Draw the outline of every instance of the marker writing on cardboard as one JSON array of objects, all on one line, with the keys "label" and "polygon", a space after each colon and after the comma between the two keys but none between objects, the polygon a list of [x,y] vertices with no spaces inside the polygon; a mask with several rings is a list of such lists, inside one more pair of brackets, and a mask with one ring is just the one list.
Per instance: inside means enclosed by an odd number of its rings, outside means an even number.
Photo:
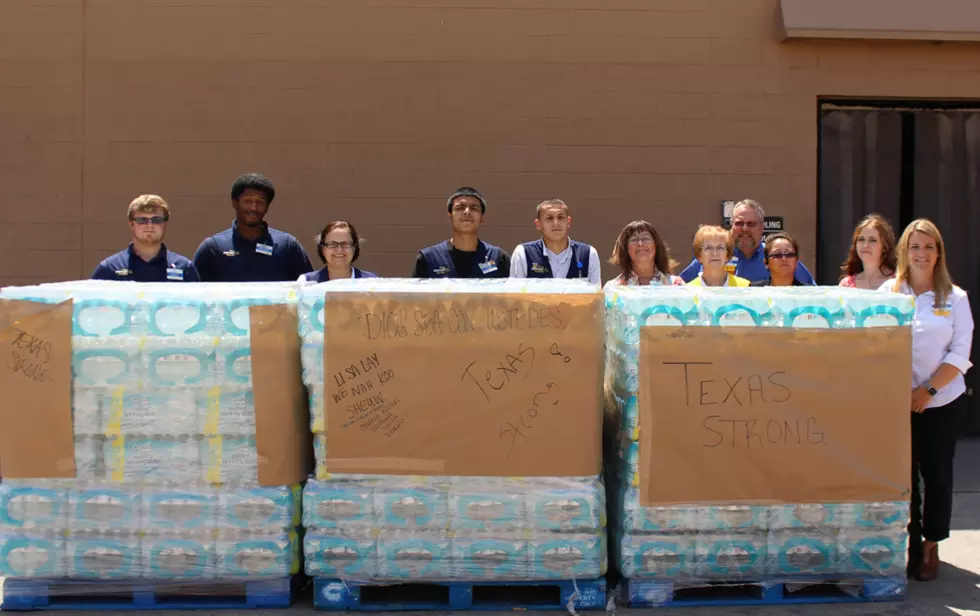
[{"label": "marker writing on cardboard", "polygon": [[[782,405],[791,400],[793,392],[785,383],[786,371],[774,371],[765,375],[759,374],[718,376],[714,371],[712,362],[661,362],[666,367],[683,366],[685,397],[685,405],[689,407],[725,406],[743,408],[761,405]],[[727,444],[731,447],[762,448],[780,445],[785,446],[827,445],[825,434],[819,428],[818,420],[811,416],[804,419],[771,419],[744,417],[727,417],[717,414],[705,417],[702,422],[703,429],[710,434],[702,444],[703,448],[715,448]]]},{"label": "marker writing on cardboard", "polygon": [[542,410],[558,405],[560,401],[555,383],[550,382],[545,385],[544,389],[534,394],[531,401],[531,406],[527,409],[514,421],[509,421],[502,424],[499,438],[503,439],[508,436],[510,437],[510,447],[505,458],[509,459],[515,447],[518,437],[526,438],[529,431],[534,429],[536,419]]},{"label": "marker writing on cardboard", "polygon": [[464,334],[475,332],[502,332],[514,330],[565,329],[569,326],[562,317],[559,305],[532,305],[509,308],[493,307],[463,307],[459,306],[409,309],[396,306],[389,310],[362,313],[357,320],[363,323],[363,335],[370,340],[416,337],[433,337]]},{"label": "marker writing on cardboard", "polygon": [[536,352],[533,348],[525,347],[524,343],[519,343],[517,350],[514,354],[508,353],[491,368],[484,371],[481,377],[474,367],[479,362],[475,361],[468,364],[464,370],[460,380],[469,380],[477,387],[488,403],[492,392],[501,390],[514,379],[526,379],[534,366]]},{"label": "marker writing on cardboard", "polygon": [[49,362],[51,358],[52,343],[18,328],[17,335],[11,343],[12,351],[6,367],[11,371],[19,373],[36,382],[48,382]]}]

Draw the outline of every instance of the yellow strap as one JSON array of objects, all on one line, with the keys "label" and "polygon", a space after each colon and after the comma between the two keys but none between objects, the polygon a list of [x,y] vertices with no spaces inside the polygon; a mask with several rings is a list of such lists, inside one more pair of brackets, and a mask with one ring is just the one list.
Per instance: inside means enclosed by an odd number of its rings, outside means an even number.
[{"label": "yellow strap", "polygon": [[107,437],[121,436],[121,422],[123,414],[125,391],[125,387],[121,386],[113,390],[105,433]]},{"label": "yellow strap", "polygon": [[211,483],[216,484],[221,483],[221,470],[223,459],[222,453],[223,449],[223,437],[219,436],[209,436],[208,443],[210,455],[210,463],[207,473],[206,480]]},{"label": "yellow strap", "polygon": [[125,480],[125,464],[126,460],[125,451],[125,436],[120,435],[110,441],[111,446],[115,451],[114,453],[116,462],[115,467],[111,475],[111,481],[122,484]]},{"label": "yellow strap", "polygon": [[217,435],[219,431],[219,424],[221,405],[220,387],[217,386],[210,389],[208,394],[204,427],[203,431],[204,435]]}]

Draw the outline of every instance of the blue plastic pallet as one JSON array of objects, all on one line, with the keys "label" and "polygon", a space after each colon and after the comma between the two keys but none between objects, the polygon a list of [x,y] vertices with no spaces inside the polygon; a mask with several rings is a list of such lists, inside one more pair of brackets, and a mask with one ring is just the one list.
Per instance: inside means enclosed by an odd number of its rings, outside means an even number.
[{"label": "blue plastic pallet", "polygon": [[586,580],[534,581],[443,582],[397,583],[353,582],[327,578],[315,578],[314,606],[320,610],[391,611],[428,610],[502,610],[506,609],[565,610],[571,599],[576,610],[589,610],[606,609],[606,578]]},{"label": "blue plastic pallet", "polygon": [[709,583],[696,587],[671,581],[649,580],[624,580],[622,599],[631,607],[691,607],[845,603],[900,601],[904,599],[907,583],[906,576],[867,578],[821,577],[787,580],[768,580]]},{"label": "blue plastic pallet", "polygon": [[284,608],[290,606],[299,578],[287,578],[238,582],[223,580],[199,581],[149,580],[98,580],[94,581],[74,580],[39,580],[6,578],[3,583],[3,611],[58,610],[155,610]]}]

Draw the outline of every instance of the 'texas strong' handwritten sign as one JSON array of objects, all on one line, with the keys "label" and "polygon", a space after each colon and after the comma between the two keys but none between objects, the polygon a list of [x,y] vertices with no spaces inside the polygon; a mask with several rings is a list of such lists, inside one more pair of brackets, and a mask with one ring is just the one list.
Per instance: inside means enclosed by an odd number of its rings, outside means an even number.
[{"label": "'texas strong' handwritten sign", "polygon": [[71,411],[71,328],[73,307],[70,301],[59,304],[48,304],[14,300],[0,300],[0,452],[0,462],[4,478],[69,478],[75,476],[74,446]]},{"label": "'texas strong' handwritten sign", "polygon": [[885,501],[908,499],[910,458],[909,411],[911,383],[911,349],[909,328],[889,328],[810,331],[786,329],[644,327],[641,334],[640,427],[640,495],[643,505],[735,503],[788,503]]},{"label": "'texas strong' handwritten sign", "polygon": [[601,458],[601,401],[602,294],[452,294],[328,293],[325,306],[325,397],[328,470],[332,472],[493,476],[558,476],[597,474]]}]

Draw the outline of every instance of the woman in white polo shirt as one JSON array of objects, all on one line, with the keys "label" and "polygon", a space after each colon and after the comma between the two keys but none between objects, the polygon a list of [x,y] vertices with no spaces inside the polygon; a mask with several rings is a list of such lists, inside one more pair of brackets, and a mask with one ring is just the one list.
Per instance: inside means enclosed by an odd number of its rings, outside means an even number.
[{"label": "woman in white polo shirt", "polygon": [[[953,284],[947,269],[944,243],[937,227],[930,220],[918,219],[906,228],[898,243],[896,279],[883,284],[880,289],[914,295],[916,306],[912,340],[913,388],[911,397],[912,469],[912,509],[909,530],[909,572],[921,581],[934,580],[939,574],[938,543],[948,537],[952,509],[953,463],[956,442],[964,419],[965,372],[971,367],[970,355],[974,325],[968,298],[964,291]],[[921,497],[918,477],[921,472],[925,496]]]}]

